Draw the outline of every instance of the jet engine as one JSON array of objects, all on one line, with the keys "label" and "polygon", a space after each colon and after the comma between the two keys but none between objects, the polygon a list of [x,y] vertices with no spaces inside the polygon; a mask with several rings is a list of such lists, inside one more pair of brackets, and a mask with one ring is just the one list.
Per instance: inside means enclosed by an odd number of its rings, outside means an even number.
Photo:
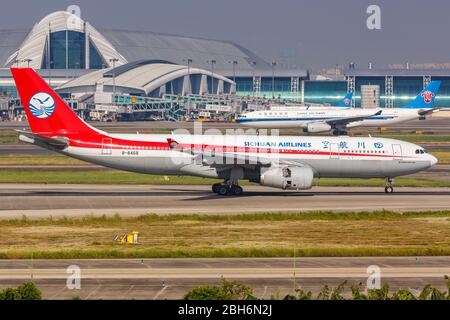
[{"label": "jet engine", "polygon": [[286,167],[281,167],[269,169],[261,174],[260,181],[261,185],[273,187],[280,188],[284,190],[289,189],[300,189],[304,190],[312,188],[314,174],[312,169],[307,167],[294,167],[288,166]]},{"label": "jet engine", "polygon": [[312,133],[327,132],[331,130],[332,129],[330,125],[326,123],[322,122],[319,122],[315,123],[309,123],[305,129],[304,127],[304,132]]}]

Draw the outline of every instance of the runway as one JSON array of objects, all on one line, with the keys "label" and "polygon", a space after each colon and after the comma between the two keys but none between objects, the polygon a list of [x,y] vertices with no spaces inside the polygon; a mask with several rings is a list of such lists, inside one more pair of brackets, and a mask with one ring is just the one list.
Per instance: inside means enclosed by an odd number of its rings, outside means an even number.
[{"label": "runway", "polygon": [[77,217],[88,215],[112,215],[133,216],[152,213],[157,214],[236,214],[254,212],[265,212],[334,211],[366,211],[383,210],[410,211],[450,210],[450,188],[397,188],[394,194],[385,194],[383,188],[363,187],[316,187],[309,191],[285,191],[259,186],[245,186],[245,195],[237,197],[229,196],[224,197],[211,193],[210,186],[146,185],[56,185],[34,184],[0,184],[0,219],[20,218],[24,215],[31,219],[62,216]]},{"label": "runway", "polygon": [[[443,290],[447,286],[443,276],[450,273],[450,257],[379,257],[333,258],[300,257],[298,258],[248,258],[148,259],[86,260],[0,260],[0,288],[17,285],[32,278],[43,292],[46,299],[69,299],[76,295],[84,299],[179,299],[193,287],[205,284],[218,284],[222,276],[230,280],[238,280],[252,287],[258,297],[268,299],[277,292],[281,294],[291,293],[295,285],[316,293],[322,285],[327,284],[334,286],[345,280],[349,280],[349,285],[362,283],[364,288],[368,275],[368,266],[378,266],[382,282],[389,282],[392,291],[401,287],[417,290],[429,283]],[[66,281],[69,274],[66,269],[70,266],[80,267],[81,290],[69,290],[66,286]]]}]

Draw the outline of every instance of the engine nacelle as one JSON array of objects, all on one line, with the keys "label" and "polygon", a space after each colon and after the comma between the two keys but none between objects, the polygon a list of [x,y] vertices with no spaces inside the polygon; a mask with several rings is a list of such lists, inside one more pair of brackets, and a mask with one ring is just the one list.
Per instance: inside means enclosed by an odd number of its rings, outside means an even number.
[{"label": "engine nacelle", "polygon": [[326,123],[322,122],[319,122],[315,123],[309,123],[305,129],[304,128],[304,132],[312,133],[327,132],[331,130],[332,129],[330,125]]},{"label": "engine nacelle", "polygon": [[266,186],[274,187],[284,189],[282,190],[291,189],[301,190],[311,189],[312,187],[314,176],[313,170],[311,168],[303,167],[282,167],[270,169],[261,174],[260,180],[260,184]]}]

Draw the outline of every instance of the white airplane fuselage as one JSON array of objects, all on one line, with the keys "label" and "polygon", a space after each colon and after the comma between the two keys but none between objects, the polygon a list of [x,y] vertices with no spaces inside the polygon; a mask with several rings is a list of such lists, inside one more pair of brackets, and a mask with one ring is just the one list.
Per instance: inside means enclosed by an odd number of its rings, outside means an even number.
[{"label": "white airplane fuselage", "polygon": [[[196,150],[232,153],[237,156],[246,156],[255,159],[260,158],[267,162],[267,168],[276,166],[280,162],[302,167],[310,167],[314,173],[314,177],[349,177],[370,178],[374,177],[389,178],[415,173],[429,168],[438,162],[436,158],[424,152],[423,148],[411,143],[391,139],[363,137],[318,137],[296,136],[250,136],[179,135],[128,134],[110,134],[98,142],[86,142],[82,139],[70,140],[67,148],[57,151],[68,156],[104,166],[128,171],[151,174],[178,175],[187,175],[211,178],[220,178],[222,165],[207,165],[191,151]],[[258,172],[250,172],[258,166],[250,164],[243,164],[248,174],[258,174]],[[173,149],[167,144],[168,138],[178,142],[178,149]],[[22,141],[30,142],[27,137],[20,136]]]},{"label": "white airplane fuselage", "polygon": [[[328,120],[339,119],[347,117],[366,116],[370,118],[360,121],[352,122],[346,125],[347,128],[360,127],[378,127],[387,126],[419,119],[420,117],[417,109],[398,108],[368,109],[350,109],[344,108],[331,107],[322,109],[318,108],[307,109],[303,108],[296,110],[256,111],[244,114],[235,121],[244,126],[256,128],[265,128],[269,129],[282,128],[307,128],[308,124],[324,122]],[[381,115],[374,115],[378,110],[382,110]]]}]

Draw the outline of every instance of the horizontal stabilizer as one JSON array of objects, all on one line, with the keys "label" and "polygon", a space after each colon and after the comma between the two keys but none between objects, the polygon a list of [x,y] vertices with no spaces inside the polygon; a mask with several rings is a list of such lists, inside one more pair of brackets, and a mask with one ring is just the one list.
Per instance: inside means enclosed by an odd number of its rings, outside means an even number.
[{"label": "horizontal stabilizer", "polygon": [[441,109],[438,108],[435,108],[431,109],[427,109],[419,110],[418,114],[421,116],[424,116],[432,113],[437,112]]},{"label": "horizontal stabilizer", "polygon": [[[24,141],[30,143],[34,143],[53,148],[60,150],[61,150],[65,149],[68,145],[68,139],[64,137],[53,137],[51,138],[47,137],[27,131],[21,130],[15,130],[22,136],[26,136],[24,137],[29,138]],[[33,140],[31,141],[27,140],[29,139]]]}]

